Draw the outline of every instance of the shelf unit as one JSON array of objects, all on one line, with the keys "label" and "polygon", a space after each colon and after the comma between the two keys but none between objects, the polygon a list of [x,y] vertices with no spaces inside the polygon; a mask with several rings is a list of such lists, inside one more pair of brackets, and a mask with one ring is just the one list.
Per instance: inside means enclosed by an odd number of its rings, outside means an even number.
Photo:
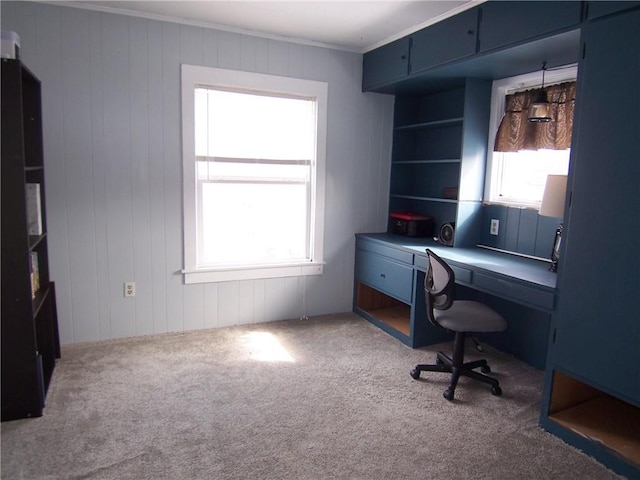
[{"label": "shelf unit", "polygon": [[54,284],[50,281],[48,261],[48,240],[46,226],[45,183],[43,156],[40,82],[18,59],[1,59],[2,79],[1,90],[2,112],[1,124],[2,146],[2,230],[1,234],[2,266],[2,373],[2,421],[42,415],[47,391],[53,374],[56,360],[60,355]]},{"label": "shelf unit", "polygon": [[443,223],[456,223],[454,246],[470,246],[478,243],[486,148],[490,94],[490,81],[467,78],[463,86],[449,90],[407,95],[397,95],[394,113],[394,134],[390,188],[390,212],[415,212],[434,217],[436,232]]}]

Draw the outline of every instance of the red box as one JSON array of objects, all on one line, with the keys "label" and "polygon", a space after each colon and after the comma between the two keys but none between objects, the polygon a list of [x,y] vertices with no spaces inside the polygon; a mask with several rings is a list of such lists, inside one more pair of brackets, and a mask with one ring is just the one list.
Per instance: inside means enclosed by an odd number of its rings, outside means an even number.
[{"label": "red box", "polygon": [[390,229],[392,233],[402,235],[414,237],[433,237],[435,227],[433,217],[427,215],[411,212],[392,212],[390,215]]}]

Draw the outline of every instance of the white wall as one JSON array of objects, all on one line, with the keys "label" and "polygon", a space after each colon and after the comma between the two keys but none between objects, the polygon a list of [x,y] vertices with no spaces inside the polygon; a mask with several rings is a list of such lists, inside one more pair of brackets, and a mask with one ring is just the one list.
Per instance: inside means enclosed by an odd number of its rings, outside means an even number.
[{"label": "white wall", "polygon": [[[2,30],[14,30],[20,35],[23,61],[41,79],[43,98],[45,167],[51,277],[56,283],[60,335],[63,344],[104,339],[250,323],[351,310],[354,254],[354,232],[382,231],[386,226],[393,97],[360,92],[362,55],[340,51],[178,24],[45,4],[3,1],[0,7]],[[329,83],[327,182],[325,242],[326,267],[323,276],[195,285],[182,285],[182,220],[179,65],[183,63],[221,67],[325,81]],[[136,281],[136,298],[123,298],[123,281]]]}]

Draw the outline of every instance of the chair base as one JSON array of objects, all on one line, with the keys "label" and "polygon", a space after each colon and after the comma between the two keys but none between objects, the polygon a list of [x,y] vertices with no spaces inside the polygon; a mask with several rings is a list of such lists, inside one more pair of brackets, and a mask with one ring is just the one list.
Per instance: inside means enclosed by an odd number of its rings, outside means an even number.
[{"label": "chair base", "polygon": [[[484,373],[490,373],[491,370],[485,359],[464,363],[464,346],[467,335],[463,332],[457,332],[454,341],[454,354],[452,358],[442,352],[438,352],[435,364],[418,364],[410,373],[413,379],[418,379],[423,371],[452,373],[450,384],[443,394],[444,398],[450,401],[454,398],[455,390],[459,379],[461,375],[491,385],[491,394],[499,396],[502,392],[498,380],[483,374]],[[474,371],[476,368],[480,368],[482,373]]]}]

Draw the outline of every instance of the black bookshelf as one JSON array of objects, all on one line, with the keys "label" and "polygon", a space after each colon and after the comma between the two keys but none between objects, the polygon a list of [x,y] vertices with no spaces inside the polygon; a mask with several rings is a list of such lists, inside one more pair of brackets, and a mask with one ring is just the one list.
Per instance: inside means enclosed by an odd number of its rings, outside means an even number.
[{"label": "black bookshelf", "polygon": [[45,182],[43,158],[41,97],[40,82],[18,59],[2,59],[1,108],[1,199],[2,203],[1,256],[2,263],[1,302],[1,421],[42,416],[47,392],[57,359],[60,355],[55,296],[55,287],[49,276],[45,198]]}]

